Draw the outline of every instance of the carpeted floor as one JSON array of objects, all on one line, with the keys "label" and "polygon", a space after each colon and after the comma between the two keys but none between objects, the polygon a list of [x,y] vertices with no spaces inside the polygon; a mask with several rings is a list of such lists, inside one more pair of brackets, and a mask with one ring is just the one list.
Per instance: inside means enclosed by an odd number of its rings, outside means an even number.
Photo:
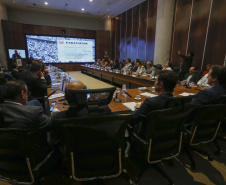
[{"label": "carpeted floor", "polygon": [[113,86],[109,84],[99,80],[95,78],[93,78],[87,75],[81,73],[81,72],[76,71],[74,72],[66,72],[69,73],[70,76],[77,80],[82,82],[90,89],[106,88],[113,87]]}]

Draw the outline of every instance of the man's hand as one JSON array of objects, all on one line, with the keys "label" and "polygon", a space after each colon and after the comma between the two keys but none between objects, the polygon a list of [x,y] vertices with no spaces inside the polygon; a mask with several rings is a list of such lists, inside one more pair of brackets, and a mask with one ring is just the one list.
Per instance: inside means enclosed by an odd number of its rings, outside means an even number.
[{"label": "man's hand", "polygon": [[134,107],[135,109],[139,109],[140,107],[143,103],[142,101],[141,103],[137,103]]},{"label": "man's hand", "polygon": [[54,110],[54,108],[58,108],[57,104],[56,106],[55,104],[53,107]]},{"label": "man's hand", "polygon": [[181,52],[182,51],[178,50],[178,54],[181,54]]}]

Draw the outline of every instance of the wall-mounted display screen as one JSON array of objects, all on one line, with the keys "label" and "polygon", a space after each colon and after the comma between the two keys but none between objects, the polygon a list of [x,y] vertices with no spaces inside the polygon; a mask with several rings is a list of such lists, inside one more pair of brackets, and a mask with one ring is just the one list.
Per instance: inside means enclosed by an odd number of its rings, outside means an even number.
[{"label": "wall-mounted display screen", "polygon": [[26,35],[27,47],[28,53],[28,57],[32,57],[34,58],[41,59],[46,63],[80,63],[95,62],[95,39],[91,38],[77,38],[73,37],[49,36],[30,35]]},{"label": "wall-mounted display screen", "polygon": [[[25,59],[26,57],[26,55],[25,50],[17,49],[8,49],[9,57],[11,59],[17,58],[21,58]],[[17,54],[15,53],[17,50]]]}]

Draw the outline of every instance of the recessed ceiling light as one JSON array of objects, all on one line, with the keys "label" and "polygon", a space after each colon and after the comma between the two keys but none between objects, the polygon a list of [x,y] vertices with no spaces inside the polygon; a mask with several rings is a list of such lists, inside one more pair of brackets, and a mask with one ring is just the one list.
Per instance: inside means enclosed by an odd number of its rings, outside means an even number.
[{"label": "recessed ceiling light", "polygon": [[108,18],[110,17],[109,15]]},{"label": "recessed ceiling light", "polygon": [[109,10],[108,8],[107,11]]},{"label": "recessed ceiling light", "polygon": [[48,5],[48,2],[43,3],[46,5]]},{"label": "recessed ceiling light", "polygon": [[89,0],[91,2],[94,0]]},{"label": "recessed ceiling light", "polygon": [[80,10],[84,11],[86,9],[83,8]]},{"label": "recessed ceiling light", "polygon": [[16,3],[16,1],[13,1],[13,3]]}]

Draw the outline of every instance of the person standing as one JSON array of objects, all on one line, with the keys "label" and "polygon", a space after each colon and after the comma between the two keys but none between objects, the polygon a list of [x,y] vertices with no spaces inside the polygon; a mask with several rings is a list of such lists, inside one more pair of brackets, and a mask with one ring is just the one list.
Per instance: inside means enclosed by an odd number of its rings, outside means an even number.
[{"label": "person standing", "polygon": [[194,54],[193,52],[189,52],[187,56],[183,54],[182,53],[179,49],[178,52],[178,53],[180,57],[184,59],[181,65],[181,69],[179,75],[179,79],[180,81],[183,80],[184,77],[186,73],[188,73],[192,63]]}]

